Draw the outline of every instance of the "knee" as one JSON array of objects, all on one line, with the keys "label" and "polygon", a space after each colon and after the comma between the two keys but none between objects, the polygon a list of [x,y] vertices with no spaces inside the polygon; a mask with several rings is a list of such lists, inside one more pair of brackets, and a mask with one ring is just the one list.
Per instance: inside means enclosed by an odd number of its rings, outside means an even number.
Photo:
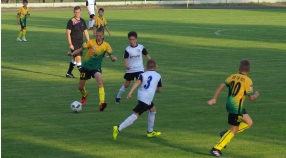
[{"label": "knee", "polygon": [[251,119],[248,123],[247,121],[247,124],[249,128],[253,125],[253,121]]}]

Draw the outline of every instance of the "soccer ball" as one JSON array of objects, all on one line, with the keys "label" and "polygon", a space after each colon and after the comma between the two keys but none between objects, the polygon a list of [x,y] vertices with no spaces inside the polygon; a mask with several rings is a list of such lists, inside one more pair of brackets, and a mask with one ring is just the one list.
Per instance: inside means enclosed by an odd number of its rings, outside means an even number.
[{"label": "soccer ball", "polygon": [[82,109],[82,105],[79,101],[75,101],[71,103],[70,108],[71,106],[72,111],[76,113],[81,111]]}]

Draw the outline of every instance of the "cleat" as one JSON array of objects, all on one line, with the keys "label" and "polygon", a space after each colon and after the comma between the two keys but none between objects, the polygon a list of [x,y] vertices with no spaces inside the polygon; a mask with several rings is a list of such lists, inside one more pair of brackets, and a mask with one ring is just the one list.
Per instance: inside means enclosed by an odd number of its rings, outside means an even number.
[{"label": "cleat", "polygon": [[148,138],[155,137],[161,135],[161,132],[157,132],[153,131],[152,132],[148,133],[150,132],[147,132],[147,136]]},{"label": "cleat", "polygon": [[17,38],[16,41],[23,41],[19,38]]},{"label": "cleat", "polygon": [[[224,132],[220,132],[220,137],[224,137],[222,136],[228,131],[222,131]],[[226,145],[223,147],[226,148]]]},{"label": "cleat", "polygon": [[67,73],[66,76],[66,78],[75,78],[73,74],[71,74]]},{"label": "cleat", "polygon": [[213,156],[219,157],[223,156],[220,150],[218,150],[214,148],[213,147],[210,151],[210,154]]},{"label": "cleat", "polygon": [[26,42],[27,41],[26,38],[22,38],[22,41]]},{"label": "cleat", "polygon": [[120,104],[120,98],[115,97],[117,98],[115,98],[115,103],[118,104]]},{"label": "cleat", "polygon": [[113,139],[116,140],[119,133],[118,126],[113,126]]},{"label": "cleat", "polygon": [[100,103],[99,108],[100,111],[105,111],[103,110],[107,107],[107,103]]},{"label": "cleat", "polygon": [[81,100],[82,101],[80,101],[83,107],[86,103],[86,100],[88,96],[88,94],[87,92],[85,98],[83,95]]}]

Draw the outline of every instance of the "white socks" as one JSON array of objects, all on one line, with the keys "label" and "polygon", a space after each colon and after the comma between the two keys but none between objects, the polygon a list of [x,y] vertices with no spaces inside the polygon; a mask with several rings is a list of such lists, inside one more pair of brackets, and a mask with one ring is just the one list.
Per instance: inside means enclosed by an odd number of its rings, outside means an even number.
[{"label": "white socks", "polygon": [[153,130],[154,125],[155,117],[156,112],[149,112],[148,119],[148,132],[152,132]]},{"label": "white socks", "polygon": [[[132,114],[132,115],[128,117],[125,121],[120,124],[118,130],[120,131],[125,128],[132,124],[137,118],[138,117],[134,114]],[[154,121],[153,122],[154,124]]]},{"label": "white socks", "polygon": [[122,93],[126,90],[125,89],[124,84],[120,89],[117,95],[117,98],[121,98]]},{"label": "white socks", "polygon": [[95,26],[94,25],[94,18],[91,22],[90,28],[91,27]]}]

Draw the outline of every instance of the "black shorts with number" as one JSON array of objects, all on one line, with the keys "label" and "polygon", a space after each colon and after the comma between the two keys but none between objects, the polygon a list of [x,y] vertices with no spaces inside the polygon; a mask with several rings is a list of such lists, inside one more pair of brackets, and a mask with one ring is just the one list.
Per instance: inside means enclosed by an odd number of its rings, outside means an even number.
[{"label": "black shorts with number", "polygon": [[248,114],[247,113],[245,109],[243,109],[243,114],[238,114],[233,114],[229,113],[228,118],[228,123],[231,125],[235,126],[239,126],[239,125],[242,121],[243,115],[244,114]]},{"label": "black shorts with number", "polygon": [[80,76],[80,80],[87,80],[92,78],[90,77],[94,78],[95,73],[100,72],[98,73],[102,73],[102,70],[100,69],[90,70],[83,67],[81,69]]},{"label": "black shorts with number", "polygon": [[154,106],[154,104],[152,101],[150,105],[147,105],[147,104],[143,102],[138,100],[138,104],[137,105],[133,110],[134,112],[139,114],[140,115],[144,112],[150,109]]},{"label": "black shorts with number", "polygon": [[[72,52],[77,49],[81,48],[83,43],[83,39],[76,39],[72,38],[71,40],[72,42],[73,47],[74,45],[74,50],[71,50],[71,52]],[[80,54],[76,55],[74,55],[74,57],[77,56],[82,56],[83,52],[81,50]]]},{"label": "black shorts with number", "polygon": [[138,79],[136,78],[140,77],[138,76],[144,72],[135,72],[133,73],[127,73],[124,75],[124,79],[128,80],[126,81],[131,81],[132,80],[133,82],[134,78]]}]

